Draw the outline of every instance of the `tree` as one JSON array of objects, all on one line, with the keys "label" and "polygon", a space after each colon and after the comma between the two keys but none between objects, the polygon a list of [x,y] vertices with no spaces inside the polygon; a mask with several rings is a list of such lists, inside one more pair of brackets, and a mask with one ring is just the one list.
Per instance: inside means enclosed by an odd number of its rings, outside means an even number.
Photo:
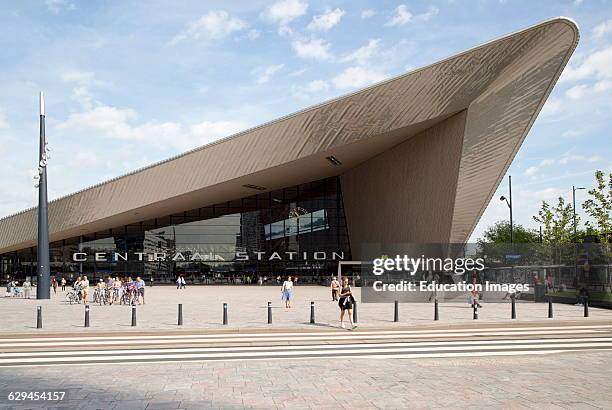
[{"label": "tree", "polygon": [[608,180],[606,183],[606,176],[603,171],[597,170],[595,176],[597,183],[597,187],[588,191],[590,198],[584,202],[582,206],[586,214],[590,216],[595,221],[595,225],[590,221],[586,222],[587,231],[597,234],[602,242],[608,243],[612,242],[612,172],[607,176]]},{"label": "tree", "polygon": [[[557,204],[554,208],[544,200],[542,206],[537,215],[532,218],[543,226],[543,243],[550,244],[562,244],[571,243],[573,238],[574,225],[573,218],[574,212],[571,204],[565,204],[563,197],[559,197]],[[579,225],[579,217],[576,215],[576,225]]]},{"label": "tree", "polygon": [[[477,241],[480,243],[510,243],[510,225],[508,221],[499,221],[487,228],[483,234],[482,238]],[[513,235],[515,243],[539,243],[539,233],[532,229],[529,229],[519,224],[513,224]]]},{"label": "tree", "polygon": [[[485,257],[488,264],[499,264],[506,266],[509,264],[524,263],[528,263],[533,259],[534,253],[538,248],[538,245],[534,246],[532,244],[539,244],[539,233],[532,229],[529,229],[519,224],[513,224],[513,244],[510,240],[510,225],[508,221],[503,220],[495,223],[487,228],[480,239],[477,241],[479,257]],[[520,255],[520,260],[509,260],[507,255],[516,255]]]}]

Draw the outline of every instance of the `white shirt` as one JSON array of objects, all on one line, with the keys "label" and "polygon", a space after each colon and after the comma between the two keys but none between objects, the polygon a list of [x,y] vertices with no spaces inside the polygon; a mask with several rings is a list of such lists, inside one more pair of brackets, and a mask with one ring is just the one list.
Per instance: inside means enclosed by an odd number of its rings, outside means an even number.
[{"label": "white shirt", "polygon": [[291,281],[284,281],[283,285],[283,289],[288,291],[291,290],[292,290],[293,284],[293,282]]}]

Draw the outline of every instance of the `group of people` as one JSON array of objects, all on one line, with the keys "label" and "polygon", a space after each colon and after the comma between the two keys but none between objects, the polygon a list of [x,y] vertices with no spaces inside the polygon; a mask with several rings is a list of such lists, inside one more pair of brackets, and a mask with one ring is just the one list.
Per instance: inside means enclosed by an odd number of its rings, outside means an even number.
[{"label": "group of people", "polygon": [[23,281],[21,286],[19,286],[17,281],[13,280],[9,280],[6,286],[6,292],[5,297],[23,297],[29,299],[31,295],[32,285],[30,281],[26,279]]},{"label": "group of people", "polygon": [[[145,304],[145,282],[141,277],[137,277],[135,281],[129,276],[125,279],[121,277],[114,277],[108,276],[104,279],[100,279],[94,286],[94,298],[93,302],[103,302],[110,305],[115,303],[136,304]],[[77,278],[73,285],[74,291],[78,293],[79,299],[79,303],[86,303],[89,299],[89,293],[90,283],[86,275]]]},{"label": "group of people", "polygon": [[[353,296],[348,277],[344,277],[341,284],[336,277],[333,277],[331,283],[332,301],[337,301],[340,309],[340,326],[345,329],[344,320],[345,315],[348,316],[350,327],[350,329],[354,329],[356,326],[353,322],[352,311],[355,300]],[[286,308],[291,308],[291,301],[293,297],[293,291],[295,283],[295,279],[291,276],[288,276],[286,280],[282,283],[281,290],[281,296]]]}]

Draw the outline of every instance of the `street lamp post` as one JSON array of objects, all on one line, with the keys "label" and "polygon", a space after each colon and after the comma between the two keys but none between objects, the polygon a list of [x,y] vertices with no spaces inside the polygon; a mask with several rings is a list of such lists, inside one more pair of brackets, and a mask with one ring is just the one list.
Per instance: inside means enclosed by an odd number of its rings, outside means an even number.
[{"label": "street lamp post", "polygon": [[44,95],[41,91],[40,96],[40,125],[38,173],[35,177],[38,181],[37,185],[39,194],[38,209],[38,217],[37,270],[37,299],[50,299],[50,268],[49,243],[48,220],[47,177],[47,162],[49,158],[47,145],[45,135],[45,106]]},{"label": "street lamp post", "polygon": [[508,176],[509,184],[509,198],[504,197],[506,196],[501,196],[500,199],[501,201],[505,201],[509,209],[510,215],[510,243],[513,243],[514,239],[513,232],[513,217],[512,196],[512,190],[511,175]]},{"label": "street lamp post", "polygon": [[572,186],[572,190],[573,210],[573,234],[574,232],[573,238],[573,242],[577,242],[577,233],[576,214],[576,191],[579,190],[583,190],[586,188],[582,187],[578,187]]}]

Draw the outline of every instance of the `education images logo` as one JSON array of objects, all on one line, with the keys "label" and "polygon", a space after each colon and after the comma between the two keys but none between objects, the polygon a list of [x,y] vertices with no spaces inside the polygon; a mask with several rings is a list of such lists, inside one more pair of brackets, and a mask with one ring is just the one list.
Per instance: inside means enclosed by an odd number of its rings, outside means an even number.
[{"label": "education images logo", "polygon": [[397,255],[393,258],[384,255],[380,258],[372,259],[372,274],[377,277],[394,272],[408,274],[413,277],[419,272],[429,275],[428,280],[421,280],[417,283],[405,280],[393,283],[385,283],[381,280],[375,280],[372,285],[373,289],[378,292],[383,292],[387,291],[396,292],[427,291],[450,292],[454,291],[465,292],[499,291],[508,292],[527,292],[530,284],[500,283],[492,283],[486,280],[484,284],[473,281],[469,283],[464,280],[447,283],[443,283],[435,278],[440,277],[435,273],[442,273],[459,278],[470,272],[481,274],[486,268],[484,258],[456,258],[426,257],[422,255],[416,258],[405,255]]}]

